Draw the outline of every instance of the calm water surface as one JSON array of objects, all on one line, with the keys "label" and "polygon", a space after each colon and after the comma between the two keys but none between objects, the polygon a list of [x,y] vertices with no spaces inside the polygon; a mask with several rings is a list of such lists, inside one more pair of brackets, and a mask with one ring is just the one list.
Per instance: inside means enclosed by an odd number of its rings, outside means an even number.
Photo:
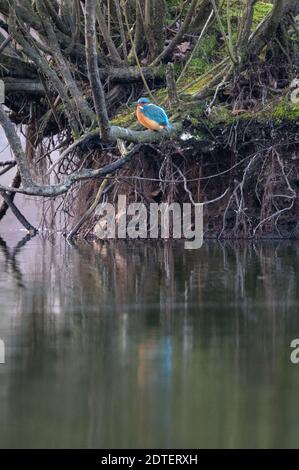
[{"label": "calm water surface", "polygon": [[0,366],[0,447],[95,448],[166,447],[299,447],[299,367],[290,363],[290,341],[299,337],[299,243],[230,244],[206,243],[199,251],[185,251],[182,244],[162,244],[148,243],[68,246],[62,239],[46,240],[38,236],[26,242],[20,232],[2,233],[0,243],[0,336],[6,342],[6,364]]}]

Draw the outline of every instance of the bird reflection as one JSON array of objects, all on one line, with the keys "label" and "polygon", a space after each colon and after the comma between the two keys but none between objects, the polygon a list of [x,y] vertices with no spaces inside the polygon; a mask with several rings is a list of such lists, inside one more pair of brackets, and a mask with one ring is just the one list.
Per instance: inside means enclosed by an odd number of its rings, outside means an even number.
[{"label": "bird reflection", "polygon": [[18,262],[17,257],[20,252],[25,245],[36,235],[28,234],[24,237],[17,243],[13,249],[9,248],[5,240],[0,236],[0,251],[4,257],[4,271],[7,272],[10,270],[16,282],[18,287],[25,288],[23,281],[23,275]]},{"label": "bird reflection", "polygon": [[138,347],[138,384],[140,388],[145,388],[151,381],[160,380],[163,378],[163,382],[166,382],[172,371],[172,341],[171,337],[168,336],[158,339],[151,337],[141,342]]}]

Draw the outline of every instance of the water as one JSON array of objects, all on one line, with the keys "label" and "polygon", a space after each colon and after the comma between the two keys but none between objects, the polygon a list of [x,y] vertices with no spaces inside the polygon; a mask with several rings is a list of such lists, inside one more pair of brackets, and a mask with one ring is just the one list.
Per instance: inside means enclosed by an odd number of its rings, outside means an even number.
[{"label": "water", "polygon": [[290,341],[299,336],[299,243],[230,244],[206,243],[199,251],[185,251],[182,244],[133,243],[68,246],[62,239],[46,240],[39,236],[16,246],[21,236],[21,231],[2,235],[0,246],[0,335],[6,342],[6,364],[0,366],[0,447],[93,448],[118,448],[150,447],[163,448],[299,447],[299,366],[290,363]]}]

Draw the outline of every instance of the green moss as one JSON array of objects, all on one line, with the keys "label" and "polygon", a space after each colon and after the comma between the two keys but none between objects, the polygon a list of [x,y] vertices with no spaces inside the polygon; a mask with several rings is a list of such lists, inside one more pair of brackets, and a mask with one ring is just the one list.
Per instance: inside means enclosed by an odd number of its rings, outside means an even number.
[{"label": "green moss", "polygon": [[215,52],[217,51],[217,40],[215,35],[211,34],[212,35],[208,35],[202,43],[196,55],[192,60],[189,66],[188,74],[195,77],[196,76],[201,75],[208,71],[215,56]]},{"label": "green moss", "polygon": [[169,15],[169,22],[172,22],[173,20],[173,15],[177,14],[177,12],[181,5],[181,0],[167,0],[167,2],[166,2]]},{"label": "green moss", "polygon": [[132,109],[125,108],[120,111],[117,115],[112,118],[111,123],[113,125],[119,126],[122,127],[131,127],[134,122],[135,124],[136,120],[135,114],[135,110],[132,106]]},{"label": "green moss", "polygon": [[277,124],[284,122],[292,122],[299,119],[299,104],[295,104],[291,102],[288,96],[286,96],[278,100],[276,99],[271,102],[268,102],[264,108],[257,112],[253,113],[249,111],[247,112],[243,112],[237,115],[233,115],[231,109],[224,106],[217,106],[213,108],[209,117],[210,127],[217,127],[222,124],[229,125],[237,121],[243,121],[254,120],[258,122],[271,121]]},{"label": "green moss", "polygon": [[260,1],[259,1],[255,4],[254,8],[253,21],[253,27],[256,28],[257,26],[268,14],[272,10],[273,6],[272,4],[267,2],[267,3]]},{"label": "green moss", "polygon": [[197,93],[207,84],[208,84],[213,77],[209,74],[202,78],[200,77],[196,80],[194,80],[192,76],[188,76],[185,81],[180,85],[183,85],[182,88],[185,88],[183,92],[184,94],[189,95],[193,95]]},{"label": "green moss", "polygon": [[[273,6],[270,2],[263,1],[259,1],[254,5],[254,9],[253,22],[255,27],[266,17],[268,13],[272,10]],[[230,0],[230,4],[229,11],[231,22],[233,27],[238,24],[238,21],[240,17],[240,12],[245,12],[245,8],[246,0]],[[221,16],[224,27],[226,27],[227,19],[227,5],[225,0],[221,10]]]},{"label": "green moss", "polygon": [[215,106],[212,110],[211,114],[210,114],[209,118],[213,125],[218,125],[223,123],[227,125],[233,122],[234,122],[235,117],[231,115],[231,110],[224,106]]},{"label": "green moss", "polygon": [[204,116],[205,109],[203,105],[198,105],[194,107],[193,107],[190,113],[190,110],[188,110],[188,116],[191,121],[191,122],[194,127],[198,127],[199,120],[201,120]]},{"label": "green moss", "polygon": [[285,121],[293,121],[299,119],[299,106],[298,102],[297,104],[292,103],[288,97],[284,97],[276,106],[274,109],[272,114],[276,121],[280,122]]},{"label": "green moss", "polygon": [[191,74],[202,74],[206,72],[208,68],[208,63],[207,65],[206,61],[201,58],[194,58],[190,63],[189,70]]},{"label": "green moss", "polygon": [[158,90],[154,93],[155,101],[156,99],[157,103],[161,103],[165,101],[168,97],[168,92],[166,88],[162,88]]},{"label": "green moss", "polygon": [[199,56],[205,55],[206,60],[209,60],[212,52],[214,51],[218,44],[218,42],[215,34],[210,34],[205,37],[205,38],[202,42],[202,43],[199,49]]}]

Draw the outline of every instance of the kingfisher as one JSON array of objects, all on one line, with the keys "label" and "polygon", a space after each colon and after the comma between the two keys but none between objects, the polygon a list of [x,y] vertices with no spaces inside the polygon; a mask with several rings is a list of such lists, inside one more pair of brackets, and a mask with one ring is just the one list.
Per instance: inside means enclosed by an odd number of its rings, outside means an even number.
[{"label": "kingfisher", "polygon": [[165,129],[170,130],[171,126],[167,115],[164,109],[150,102],[149,98],[141,97],[136,103],[136,114],[138,122],[144,127],[151,130],[155,131],[159,131]]}]

